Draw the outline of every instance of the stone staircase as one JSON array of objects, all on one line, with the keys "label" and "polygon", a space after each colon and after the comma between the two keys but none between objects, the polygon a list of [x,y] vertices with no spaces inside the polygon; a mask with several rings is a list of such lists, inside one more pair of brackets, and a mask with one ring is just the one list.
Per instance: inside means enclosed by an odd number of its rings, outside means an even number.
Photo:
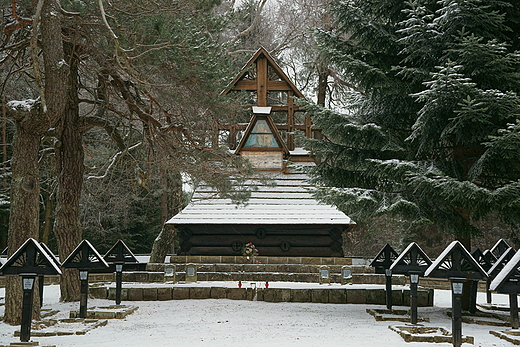
[{"label": "stone staircase", "polygon": [[[174,277],[173,281],[248,281],[271,282],[343,283],[364,284],[385,284],[384,275],[375,274],[373,268],[367,265],[365,261],[349,258],[301,257],[256,257],[253,264],[246,257],[232,256],[172,256],[169,263],[162,264],[152,263],[147,264],[147,271],[153,273],[168,273]],[[394,276],[394,284],[404,284],[405,276]],[[188,268],[192,268],[193,278],[187,278]],[[326,270],[327,277],[325,279],[322,270]]]}]

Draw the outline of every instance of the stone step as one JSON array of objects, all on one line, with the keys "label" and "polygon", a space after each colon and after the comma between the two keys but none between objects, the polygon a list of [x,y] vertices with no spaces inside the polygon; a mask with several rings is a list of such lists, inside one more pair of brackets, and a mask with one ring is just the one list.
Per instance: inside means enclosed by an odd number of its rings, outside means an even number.
[{"label": "stone step", "polygon": [[[318,288],[266,288],[252,287],[245,282],[243,288],[187,286],[159,286],[139,287],[123,286],[121,296],[122,301],[152,301],[194,299],[220,299],[243,300],[254,300],[272,302],[311,302],[345,304],[375,304],[384,305],[386,301],[386,294],[384,289],[357,288],[348,285],[335,288],[324,284]],[[89,293],[93,298],[115,300],[115,288],[113,284],[91,288]],[[392,289],[392,298],[394,306],[410,306],[410,291],[406,289]],[[434,289],[418,289],[418,307],[433,306]]]},{"label": "stone step", "polygon": [[[355,265],[356,262],[360,262],[360,260],[355,258],[339,257],[290,257],[256,256],[255,261],[264,264],[286,264],[329,265]],[[243,264],[250,263],[252,259],[248,259],[243,256],[182,256],[174,255],[170,257],[170,263],[177,264],[195,263],[210,264]],[[361,260],[363,264],[367,261]]]},{"label": "stone step", "polygon": [[372,267],[359,265],[318,265],[296,264],[236,264],[214,263],[182,263],[177,264],[161,263],[150,263],[146,265],[148,271],[157,272],[166,272],[167,267],[168,268],[174,269],[175,272],[185,272],[187,267],[194,267],[197,272],[259,272],[282,273],[317,273],[322,269],[327,269],[332,273],[342,273],[344,269],[350,270],[351,273],[374,273],[374,268]]}]

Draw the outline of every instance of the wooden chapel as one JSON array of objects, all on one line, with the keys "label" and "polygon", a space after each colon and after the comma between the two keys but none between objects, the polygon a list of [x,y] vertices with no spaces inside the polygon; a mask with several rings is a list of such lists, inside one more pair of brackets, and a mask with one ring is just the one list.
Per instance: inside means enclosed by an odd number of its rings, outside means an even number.
[{"label": "wooden chapel", "polygon": [[228,132],[229,150],[248,159],[255,169],[271,179],[270,184],[259,186],[257,190],[252,190],[250,200],[243,206],[238,206],[229,199],[217,197],[211,187],[203,186],[197,188],[189,205],[166,223],[179,231],[180,248],[176,251],[178,255],[241,255],[242,246],[250,241],[257,247],[260,256],[293,256],[338,257],[344,256],[343,236],[355,223],[346,215],[334,207],[320,203],[312,197],[312,188],[306,181],[306,175],[294,167],[314,165],[314,161],[304,149],[298,148],[292,132],[302,131],[306,137],[320,136],[318,132],[312,131],[310,119],[294,102],[293,97],[305,98],[265,49],[260,48],[245,65],[224,94],[235,92],[248,93],[252,104],[243,106],[251,111],[251,120],[247,123],[218,124],[218,130]]}]

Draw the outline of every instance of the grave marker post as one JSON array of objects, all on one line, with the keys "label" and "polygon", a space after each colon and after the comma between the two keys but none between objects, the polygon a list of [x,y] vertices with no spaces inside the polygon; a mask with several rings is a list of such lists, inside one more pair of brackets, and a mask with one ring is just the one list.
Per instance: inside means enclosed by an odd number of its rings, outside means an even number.
[{"label": "grave marker post", "polygon": [[371,262],[370,266],[375,267],[375,272],[379,274],[385,274],[386,284],[385,288],[387,309],[392,310],[392,271],[390,268],[392,264],[398,256],[397,252],[388,244],[386,244]]},{"label": "grave marker post", "polygon": [[87,318],[87,306],[89,285],[88,284],[88,277],[89,271],[96,269],[104,269],[108,268],[108,265],[94,247],[87,240],[83,240],[71,253],[63,263],[62,266],[65,268],[75,268],[79,270],[80,284],[80,303],[79,318]]},{"label": "grave marker post", "polygon": [[450,278],[452,293],[452,325],[453,347],[460,347],[462,344],[462,300],[463,288],[466,278]]},{"label": "grave marker post", "polygon": [[460,347],[462,343],[462,299],[464,282],[470,280],[477,281],[488,278],[486,272],[481,266],[459,241],[453,241],[437,258],[425,272],[426,276],[437,278],[447,278],[450,280],[452,292],[452,328],[453,346]]},{"label": "grave marker post", "polygon": [[22,314],[20,336],[20,340],[23,342],[28,342],[30,338],[32,315],[33,305],[34,283],[37,276],[36,273],[19,274],[22,278],[23,299],[22,300]]},{"label": "grave marker post", "polygon": [[28,342],[30,338],[33,305],[34,285],[36,278],[40,275],[61,275],[61,271],[58,266],[43,247],[34,239],[28,238],[25,242],[0,268],[0,275],[19,275],[22,279],[22,289],[23,293],[22,300],[22,313],[20,338],[21,342]]},{"label": "grave marker post", "polygon": [[116,290],[115,297],[116,305],[121,305],[122,281],[122,275],[124,267],[131,264],[135,264],[139,263],[137,259],[132,252],[126,245],[122,240],[118,240],[106,254],[103,258],[107,263],[111,265],[111,270],[115,265],[116,281]]},{"label": "grave marker post", "polygon": [[432,263],[430,259],[418,245],[413,241],[398,257],[393,263],[390,268],[393,273],[404,274],[410,276],[410,292],[411,316],[412,324],[417,324],[418,317],[417,316],[417,287],[419,280],[419,278],[430,265]]},{"label": "grave marker post", "polygon": [[[509,294],[510,310],[510,321],[512,329],[518,329],[519,327],[518,307],[517,296],[520,291],[520,251],[515,253],[495,277],[491,283],[490,288],[491,291],[495,291],[500,293]],[[505,253],[501,258],[502,259],[504,257]]]}]

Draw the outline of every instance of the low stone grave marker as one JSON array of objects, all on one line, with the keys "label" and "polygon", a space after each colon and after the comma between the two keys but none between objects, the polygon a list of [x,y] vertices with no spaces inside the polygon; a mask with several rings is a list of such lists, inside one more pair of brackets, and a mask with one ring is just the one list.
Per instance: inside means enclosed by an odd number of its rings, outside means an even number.
[{"label": "low stone grave marker", "polygon": [[[445,329],[441,327],[412,326],[411,326],[389,326],[389,329],[401,335],[405,342],[418,342],[441,343],[448,343],[452,342],[453,338],[451,334]],[[474,338],[470,336],[461,336],[461,340],[463,343],[474,344]]]},{"label": "low stone grave marker", "polygon": [[[366,309],[366,312],[374,317],[376,321],[397,321],[401,322],[410,323],[411,321],[410,310],[382,309]],[[418,322],[430,322],[429,318],[418,317]]]}]

